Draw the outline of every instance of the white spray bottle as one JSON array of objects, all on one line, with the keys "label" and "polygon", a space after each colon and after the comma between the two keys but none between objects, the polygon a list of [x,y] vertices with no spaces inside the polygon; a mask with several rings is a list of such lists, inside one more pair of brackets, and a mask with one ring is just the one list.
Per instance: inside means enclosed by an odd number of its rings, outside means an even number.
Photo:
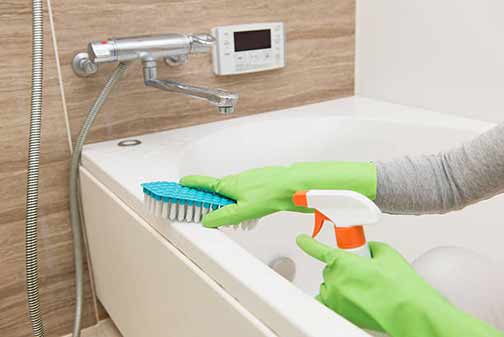
[{"label": "white spray bottle", "polygon": [[308,191],[299,191],[294,194],[293,201],[295,205],[315,209],[315,222],[312,237],[316,237],[326,220],[330,222],[334,225],[337,247],[341,249],[361,256],[372,257],[366,240],[363,225],[373,224],[379,221],[381,215],[381,211],[370,199],[359,193],[348,190],[310,190]]}]

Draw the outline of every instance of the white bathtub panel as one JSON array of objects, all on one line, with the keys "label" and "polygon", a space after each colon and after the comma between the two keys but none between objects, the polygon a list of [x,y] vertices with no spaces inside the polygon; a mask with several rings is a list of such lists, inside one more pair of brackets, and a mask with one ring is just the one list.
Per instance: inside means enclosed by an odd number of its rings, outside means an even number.
[{"label": "white bathtub panel", "polygon": [[147,336],[152,337],[198,337],[214,335],[232,337],[240,336],[253,337],[276,336],[272,332],[241,306],[185,256],[110,193],[85,170],[81,170],[81,176],[88,240],[95,277],[97,293],[99,298],[125,337]]}]

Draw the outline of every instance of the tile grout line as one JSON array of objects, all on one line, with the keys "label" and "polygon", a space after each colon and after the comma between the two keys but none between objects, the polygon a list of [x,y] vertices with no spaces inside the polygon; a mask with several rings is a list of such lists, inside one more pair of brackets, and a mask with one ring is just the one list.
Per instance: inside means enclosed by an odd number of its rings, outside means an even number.
[{"label": "tile grout line", "polygon": [[48,13],[51,32],[52,41],[55,58],[58,79],[61,99],[66,128],[67,138],[70,154],[73,152],[73,145],[70,124],[69,120],[65,93],[63,83],[63,79],[62,75],[57,42],[56,33],[53,17],[52,7],[51,0],[47,0]]}]

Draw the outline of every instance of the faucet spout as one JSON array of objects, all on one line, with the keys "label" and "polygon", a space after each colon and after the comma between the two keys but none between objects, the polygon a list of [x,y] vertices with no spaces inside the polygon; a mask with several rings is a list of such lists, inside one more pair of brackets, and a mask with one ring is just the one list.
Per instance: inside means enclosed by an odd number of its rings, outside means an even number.
[{"label": "faucet spout", "polygon": [[152,60],[146,60],[144,63],[144,82],[146,86],[152,87],[171,92],[179,93],[184,95],[206,100],[211,104],[217,106],[219,112],[226,114],[232,113],[239,97],[238,93],[231,92],[224,90],[199,87],[169,80],[163,80],[157,79],[157,73],[156,62]]}]

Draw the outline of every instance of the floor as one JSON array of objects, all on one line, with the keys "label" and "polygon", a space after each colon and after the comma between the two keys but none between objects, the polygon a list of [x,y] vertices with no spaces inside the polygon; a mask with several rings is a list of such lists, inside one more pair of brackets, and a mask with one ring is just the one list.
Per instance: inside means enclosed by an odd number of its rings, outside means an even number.
[{"label": "floor", "polygon": [[[96,325],[83,330],[80,337],[122,337],[122,336],[114,324],[110,319],[106,319],[101,321]],[[65,337],[71,337],[71,334],[64,336]]]}]

